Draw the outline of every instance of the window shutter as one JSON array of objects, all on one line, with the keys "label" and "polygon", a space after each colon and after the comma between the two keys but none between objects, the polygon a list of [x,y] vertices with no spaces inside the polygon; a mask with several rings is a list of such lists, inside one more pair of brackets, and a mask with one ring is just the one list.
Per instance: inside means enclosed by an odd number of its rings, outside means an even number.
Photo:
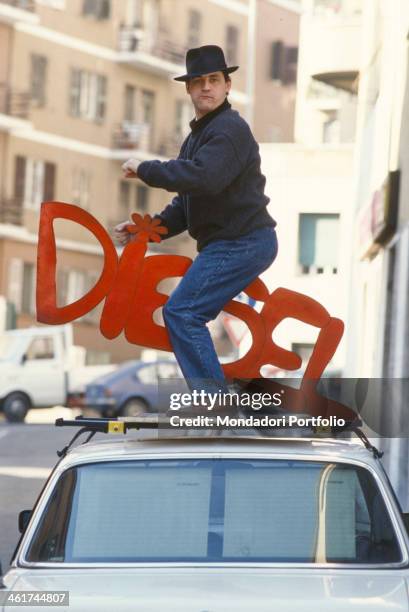
[{"label": "window shutter", "polygon": [[69,270],[65,268],[60,268],[62,269],[57,270],[57,276],[56,280],[57,290],[57,306],[62,307],[67,305],[67,298],[68,284]]},{"label": "window shutter", "polygon": [[188,48],[200,46],[201,31],[202,17],[199,11],[191,8],[188,15],[188,39],[187,44]]},{"label": "window shutter", "polygon": [[71,71],[70,81],[69,104],[69,112],[71,116],[79,117],[80,113],[80,104],[81,82],[81,71],[77,69],[73,68]]},{"label": "window shutter", "polygon": [[284,45],[282,41],[275,41],[272,43],[271,60],[271,78],[274,80],[282,80],[283,73],[284,55]]},{"label": "window shutter", "polygon": [[298,51],[298,47],[284,47],[284,53],[285,63],[282,77],[283,83],[287,84],[296,83],[297,73]]},{"label": "window shutter", "polygon": [[[84,281],[85,287],[84,285],[85,292],[87,292],[94,288],[96,284],[99,279],[100,275],[97,271],[89,271],[84,274]],[[95,307],[89,312],[85,314],[83,318],[87,321],[91,323],[98,323],[99,317],[100,317],[101,309],[100,304]]]},{"label": "window shutter", "polygon": [[26,158],[22,156],[15,156],[15,166],[14,189],[14,196],[17,201],[22,204],[23,198],[24,198],[25,186],[26,162]]},{"label": "window shutter", "polygon": [[55,188],[56,165],[52,163],[45,163],[44,184],[43,195],[44,201],[50,201],[54,200]]},{"label": "window shutter", "polygon": [[226,29],[226,58],[227,64],[233,65],[237,63],[238,59],[238,44],[239,32],[237,26],[228,25]]},{"label": "window shutter", "polygon": [[120,212],[121,217],[129,217],[130,197],[130,191],[131,185],[129,181],[120,180],[119,200],[119,204]]},{"label": "window shutter", "polygon": [[23,260],[16,258],[11,258],[9,262],[8,273],[8,287],[7,296],[10,301],[15,305],[16,312],[19,313],[21,312],[22,300],[22,292],[23,270]]},{"label": "window shutter", "polygon": [[35,314],[35,279],[36,277],[34,264],[26,262],[24,262],[23,266],[23,270],[22,279],[23,277],[21,296],[22,296],[21,311],[24,313],[32,315]]},{"label": "window shutter", "polygon": [[96,102],[96,106],[95,119],[99,121],[103,120],[105,116],[106,106],[106,98],[107,80],[105,76],[97,75],[97,83]]},{"label": "window shutter", "polygon": [[47,62],[47,58],[44,56],[36,54],[31,54],[31,84],[30,91],[32,100],[42,107],[45,103],[45,88],[46,84]]},{"label": "window shutter", "polygon": [[145,212],[148,210],[148,206],[149,188],[144,185],[136,185],[136,207],[137,211],[141,212]]},{"label": "window shutter", "polygon": [[110,0],[99,0],[98,13],[98,18],[102,20],[103,19],[108,19],[110,16]]},{"label": "window shutter", "polygon": [[83,9],[82,11],[83,15],[93,15],[95,14],[96,6],[96,0],[84,0],[83,3]]}]

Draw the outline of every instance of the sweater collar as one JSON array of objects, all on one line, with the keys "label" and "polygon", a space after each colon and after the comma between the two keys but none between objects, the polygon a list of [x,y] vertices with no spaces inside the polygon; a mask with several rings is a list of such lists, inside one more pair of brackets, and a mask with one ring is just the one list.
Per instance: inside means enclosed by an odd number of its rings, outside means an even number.
[{"label": "sweater collar", "polygon": [[190,123],[191,128],[193,134],[194,133],[206,125],[217,115],[225,110],[230,109],[232,105],[228,101],[227,96],[222,104],[212,111],[208,113],[199,119],[194,118]]}]

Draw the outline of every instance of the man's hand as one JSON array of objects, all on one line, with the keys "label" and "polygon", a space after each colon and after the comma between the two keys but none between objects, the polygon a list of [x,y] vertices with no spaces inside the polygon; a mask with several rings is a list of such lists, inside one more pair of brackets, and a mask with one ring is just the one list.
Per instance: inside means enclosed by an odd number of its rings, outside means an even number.
[{"label": "man's hand", "polygon": [[138,177],[137,172],[137,170],[139,163],[135,158],[131,158],[125,162],[122,166],[122,169],[124,173],[124,178],[136,178]]},{"label": "man's hand", "polygon": [[115,226],[114,231],[114,239],[116,243],[122,246],[126,246],[126,244],[134,239],[135,235],[129,232],[126,228],[127,225],[131,225],[132,221],[127,220]]}]

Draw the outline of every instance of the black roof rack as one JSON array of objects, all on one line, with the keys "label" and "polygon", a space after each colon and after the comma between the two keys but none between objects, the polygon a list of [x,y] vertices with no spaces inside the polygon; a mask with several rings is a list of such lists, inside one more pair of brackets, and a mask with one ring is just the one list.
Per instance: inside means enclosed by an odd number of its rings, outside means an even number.
[{"label": "black roof rack", "polygon": [[[57,451],[58,457],[64,457],[77,439],[84,433],[89,434],[83,443],[84,445],[91,440],[96,433],[126,434],[128,430],[154,429],[158,430],[160,427],[169,428],[170,420],[168,416],[148,415],[150,416],[107,418],[91,418],[77,417],[73,420],[68,420],[60,418],[54,422],[57,427],[80,427],[69,443],[61,451]],[[320,427],[309,427],[305,428],[307,433],[319,436],[335,436],[340,433],[347,432],[354,433],[361,441],[367,450],[373,453],[374,457],[379,459],[384,454],[371,444],[365,433],[360,429],[362,422],[358,419],[353,422],[347,422],[344,426]],[[288,427],[278,427],[283,430],[288,429]],[[264,432],[264,438],[268,437],[268,433]]]}]

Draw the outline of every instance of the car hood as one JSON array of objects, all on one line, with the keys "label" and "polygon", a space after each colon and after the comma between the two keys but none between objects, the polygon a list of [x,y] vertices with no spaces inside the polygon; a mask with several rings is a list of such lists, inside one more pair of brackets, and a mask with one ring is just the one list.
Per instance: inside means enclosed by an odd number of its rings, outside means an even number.
[{"label": "car hood", "polygon": [[70,590],[70,612],[113,611],[119,612],[138,609],[147,612],[257,612],[270,612],[275,609],[284,612],[315,612],[319,610],[343,612],[393,612],[408,611],[408,593],[405,581],[409,573],[403,570],[293,570],[262,568],[185,568],[157,568],[74,569],[48,570],[10,570],[5,579],[6,585],[14,590]]}]

